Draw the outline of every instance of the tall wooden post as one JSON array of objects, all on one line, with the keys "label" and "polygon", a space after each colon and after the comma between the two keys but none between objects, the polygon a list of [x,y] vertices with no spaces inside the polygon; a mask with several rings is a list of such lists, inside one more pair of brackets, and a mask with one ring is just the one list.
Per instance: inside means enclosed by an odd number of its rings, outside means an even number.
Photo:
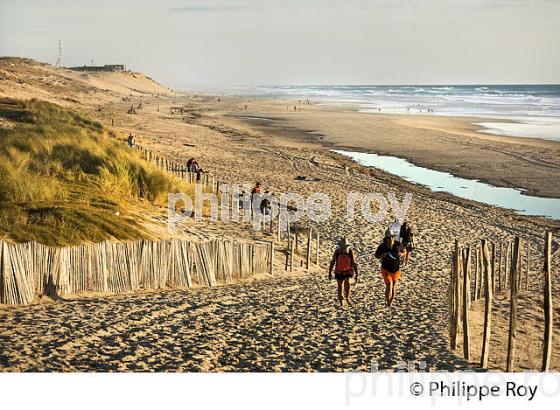
[{"label": "tall wooden post", "polygon": [[315,261],[316,266],[319,266],[319,259],[320,241],[320,234],[318,229],[317,228],[316,237],[316,263]]},{"label": "tall wooden post", "polygon": [[270,275],[273,275],[274,273],[274,266],[273,268],[274,263],[275,247],[274,241],[271,241],[270,244],[270,262],[269,271]]},{"label": "tall wooden post", "polygon": [[501,292],[502,292],[502,259],[503,251],[503,243],[500,243],[500,247],[498,263],[498,291]]},{"label": "tall wooden post", "polygon": [[468,247],[464,250],[463,259],[463,303],[462,310],[463,332],[463,355],[466,360],[469,360],[470,356],[469,351],[470,338],[469,327],[469,311],[471,296],[470,287],[470,263],[471,255],[470,248]]},{"label": "tall wooden post", "polygon": [[488,368],[489,349],[491,330],[491,316],[493,293],[491,275],[491,269],[489,257],[489,253],[487,241],[483,239],[482,246],[482,251],[484,272],[485,284],[485,305],[484,328],[481,361],[481,368]]},{"label": "tall wooden post", "polygon": [[519,259],[520,241],[519,237],[515,238],[513,253],[513,259],[511,265],[511,271],[510,286],[511,290],[510,295],[510,317],[509,330],[508,345],[506,369],[507,373],[513,371],[514,365],[516,342],[517,316],[517,283]]},{"label": "tall wooden post", "polygon": [[289,249],[291,246],[292,241],[292,237],[291,233],[289,217],[286,217],[287,238],[287,240]]},{"label": "tall wooden post", "polygon": [[493,242],[492,241],[491,250],[492,248],[491,259],[491,273],[492,291],[493,295],[496,291],[496,287],[495,270],[496,248],[495,243]]},{"label": "tall wooden post", "polygon": [[308,272],[310,270],[311,258],[311,254],[312,234],[312,228],[313,227],[309,226],[308,237],[307,245],[307,249],[306,268]]},{"label": "tall wooden post", "polygon": [[290,246],[290,272],[293,272],[294,268],[294,257],[295,251],[294,246],[295,248],[295,243],[292,239]]},{"label": "tall wooden post", "polygon": [[530,265],[530,250],[531,248],[530,243],[527,243],[526,252],[526,263],[525,282],[525,290],[529,290],[529,285]]},{"label": "tall wooden post", "polygon": [[504,279],[505,289],[507,289],[510,284],[510,272],[509,268],[510,252],[511,245],[508,241],[508,243],[506,243],[506,249],[504,267],[505,270],[504,275]]},{"label": "tall wooden post", "polygon": [[472,297],[473,301],[477,300],[478,294],[478,265],[479,267],[478,258],[478,247],[475,246],[474,251],[474,291]]},{"label": "tall wooden post", "polygon": [[521,280],[523,277],[523,271],[522,267],[523,263],[523,243],[520,239],[519,244],[519,258],[517,261],[517,289],[518,293],[522,288],[521,287]]},{"label": "tall wooden post", "polygon": [[553,316],[552,294],[551,275],[551,254],[552,236],[551,232],[546,232],[545,237],[544,266],[544,306],[545,326],[544,335],[543,352],[542,371],[549,371],[552,353]]},{"label": "tall wooden post", "polygon": [[459,241],[455,239],[455,243],[453,257],[453,267],[452,271],[451,294],[452,299],[451,310],[451,317],[450,340],[450,348],[454,351],[457,347],[457,337],[459,326],[461,311],[461,304],[462,293],[460,292],[461,288],[461,259]]}]

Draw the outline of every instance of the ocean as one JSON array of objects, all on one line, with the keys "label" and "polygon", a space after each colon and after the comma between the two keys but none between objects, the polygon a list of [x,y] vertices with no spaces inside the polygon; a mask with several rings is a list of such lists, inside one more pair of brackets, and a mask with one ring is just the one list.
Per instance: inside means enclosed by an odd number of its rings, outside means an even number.
[{"label": "ocean", "polygon": [[303,103],[308,99],[315,103],[348,105],[361,112],[427,115],[475,116],[485,118],[491,118],[492,122],[482,122],[477,123],[484,128],[480,131],[495,134],[548,139],[560,141],[560,84],[554,85],[357,85],[301,86],[274,86],[240,87],[227,90],[229,94],[260,98],[301,99]]}]

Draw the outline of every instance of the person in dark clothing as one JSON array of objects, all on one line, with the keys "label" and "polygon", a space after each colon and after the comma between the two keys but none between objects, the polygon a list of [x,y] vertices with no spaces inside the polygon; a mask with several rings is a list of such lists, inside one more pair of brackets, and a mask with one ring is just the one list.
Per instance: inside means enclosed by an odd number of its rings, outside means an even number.
[{"label": "person in dark clothing", "polygon": [[403,267],[406,267],[408,263],[410,254],[411,254],[414,248],[414,239],[412,229],[412,227],[406,220],[401,227],[400,232],[400,241],[404,249],[405,254],[404,257],[404,262]]},{"label": "person in dark clothing", "polygon": [[[260,203],[260,210],[261,214],[266,215],[270,215],[272,206],[271,207],[271,203],[268,197],[266,196],[265,196]],[[269,195],[269,191],[266,191],[265,194],[268,195]]]},{"label": "person in dark clothing", "polygon": [[401,244],[395,240],[395,236],[390,229],[387,229],[384,240],[378,247],[375,253],[375,257],[381,260],[381,274],[385,283],[386,287],[385,293],[387,306],[390,307],[394,299],[397,282],[400,276],[400,259],[404,254],[404,250]]},{"label": "person in dark clothing", "polygon": [[202,176],[202,175],[204,172],[205,171],[201,168],[198,168],[197,172],[196,173],[196,182],[201,182]]},{"label": "person in dark clothing", "polygon": [[343,306],[343,286],[344,288],[344,294],[348,304],[351,305],[350,296],[350,279],[354,276],[354,283],[357,283],[358,279],[358,268],[355,260],[353,251],[347,238],[342,238],[339,242],[329,266],[329,280],[332,280],[332,272],[334,267],[335,273],[335,277],[337,281],[337,293],[340,304],[340,306]]}]

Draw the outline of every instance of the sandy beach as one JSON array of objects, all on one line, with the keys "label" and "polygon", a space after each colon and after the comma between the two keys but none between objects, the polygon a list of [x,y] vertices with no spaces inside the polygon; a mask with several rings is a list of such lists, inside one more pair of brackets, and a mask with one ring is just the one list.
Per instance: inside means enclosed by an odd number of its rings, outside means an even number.
[{"label": "sandy beach", "polygon": [[[358,112],[353,106],[338,106],[331,104],[301,104],[297,101],[266,101],[254,100],[248,102],[248,113],[238,114],[255,122],[255,118],[265,118],[259,125],[265,127],[289,127],[304,131],[314,136],[325,145],[347,150],[369,152],[403,158],[419,166],[451,173],[464,178],[481,180],[495,186],[521,188],[529,195],[552,197],[560,197],[560,187],[555,176],[560,168],[560,142],[533,138],[499,136],[478,132],[484,128],[476,123],[499,121],[480,117],[427,115],[408,115]],[[294,104],[303,111],[293,111]]]},{"label": "sandy beach", "polygon": [[[377,169],[368,169],[328,150],[332,145],[405,157],[414,163],[503,186],[523,187],[532,193],[545,196],[560,196],[556,175],[560,164],[560,144],[548,141],[480,135],[467,118],[413,117],[356,113],[328,106],[303,105],[303,111],[289,112],[284,102],[176,94],[153,96],[155,91],[100,91],[111,86],[102,76],[94,76],[96,83],[68,74],[66,86],[55,90],[44,84],[2,85],[0,94],[31,98],[41,90],[41,97],[69,105],[109,126],[113,118],[116,131],[133,132],[139,143],[180,162],[194,157],[220,181],[235,183],[259,181],[273,193],[294,192],[306,196],[315,191],[327,194],[332,200],[332,216],[319,227],[322,239],[321,268],[309,275],[278,272],[277,277],[211,289],[168,291],[97,298],[79,298],[24,307],[0,307],[1,369],[9,371],[97,371],[101,370],[176,371],[252,370],[257,371],[317,371],[368,370],[373,359],[384,369],[393,369],[398,361],[426,361],[429,370],[477,367],[476,361],[464,362],[459,351],[448,351],[447,293],[451,250],[455,239],[474,244],[484,238],[501,242],[519,236],[534,248],[532,289],[525,294],[537,305],[542,291],[542,251],[544,230],[560,231],[558,221],[522,216],[506,210],[430,191]],[[346,195],[350,192],[395,193],[400,202],[407,191],[414,195],[406,217],[415,228],[417,249],[399,284],[396,306],[389,310],[383,306],[383,286],[374,252],[393,216],[378,222],[367,222],[360,212],[352,223],[345,219]],[[326,268],[337,239],[345,234],[353,244],[363,274],[354,292],[355,307],[336,309],[335,284],[326,280]],[[183,229],[185,233],[262,239],[269,234],[252,232],[248,225],[189,221]],[[520,345],[532,343],[529,335],[542,331],[542,320],[534,307],[522,318],[528,330],[520,336]],[[145,218],[154,237],[164,233],[166,209]],[[560,369],[560,338],[556,313],[553,368]],[[136,116],[125,114],[130,102],[121,100],[126,93],[143,106]],[[520,348],[517,369],[529,369],[531,350]],[[554,290],[559,287],[557,243],[553,248]],[[496,326],[496,340],[503,339],[504,325]],[[495,359],[490,368],[503,369],[503,360]],[[495,346],[497,356],[502,357],[504,343]],[[172,114],[170,108],[183,108],[183,114]],[[246,115],[273,120],[252,121]],[[42,68],[44,76],[60,75]],[[315,182],[298,180],[301,175]],[[557,307],[559,294],[553,291]],[[278,254],[277,266],[284,260]]]}]

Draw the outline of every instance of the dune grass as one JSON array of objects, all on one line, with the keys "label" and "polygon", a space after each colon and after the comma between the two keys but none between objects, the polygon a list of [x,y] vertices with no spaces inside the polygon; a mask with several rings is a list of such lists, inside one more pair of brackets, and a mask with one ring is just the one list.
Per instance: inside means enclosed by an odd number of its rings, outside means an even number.
[{"label": "dune grass", "polygon": [[51,245],[65,245],[113,238],[121,240],[146,237],[145,233],[137,220],[131,216],[140,210],[130,207],[140,199],[147,205],[167,203],[167,192],[186,192],[192,195],[193,188],[176,178],[156,168],[142,159],[137,151],[129,148],[99,124],[72,111],[50,103],[34,100],[26,101],[2,99],[0,103],[0,115],[16,126],[0,128],[0,237],[8,237],[18,242],[32,240]]}]

